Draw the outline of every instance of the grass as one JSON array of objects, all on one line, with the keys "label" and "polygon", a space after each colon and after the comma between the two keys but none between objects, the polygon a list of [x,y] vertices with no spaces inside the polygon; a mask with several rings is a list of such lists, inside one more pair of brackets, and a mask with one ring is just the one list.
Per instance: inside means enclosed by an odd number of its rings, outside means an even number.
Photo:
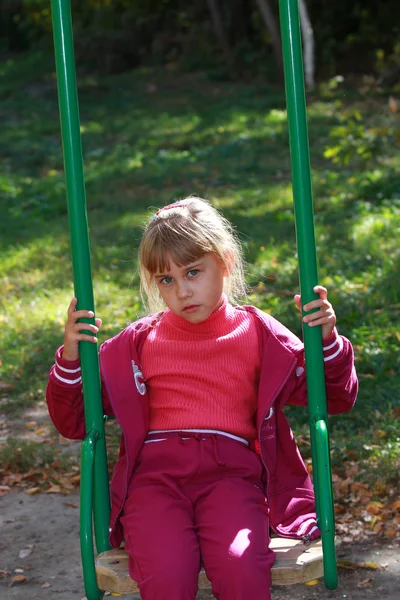
[{"label": "grass", "polygon": [[[214,82],[205,73],[181,74],[167,70],[142,70],[111,77],[98,78],[82,74],[78,79],[96,308],[103,321],[100,342],[117,332],[142,313],[136,270],[136,251],[143,219],[157,207],[193,192],[211,199],[238,228],[249,264],[250,301],[271,313],[300,335],[300,322],[292,300],[298,283],[287,124],[284,93],[260,83]],[[327,286],[338,316],[339,330],[353,341],[361,385],[358,403],[351,413],[331,419],[336,461],[338,465],[349,450],[372,464],[368,477],[374,477],[376,460],[391,477],[399,465],[400,427],[398,418],[400,373],[400,285],[398,276],[400,216],[400,156],[395,136],[390,137],[395,117],[389,110],[385,93],[364,94],[356,90],[331,90],[325,86],[308,101],[309,134],[315,204],[315,220],[321,284]],[[43,398],[47,375],[56,347],[61,343],[67,305],[73,293],[63,167],[55,77],[51,58],[32,53],[28,58],[9,59],[0,66],[0,96],[3,127],[0,145],[1,242],[0,247],[2,296],[0,318],[0,381],[8,386],[1,401],[0,412],[14,417]],[[354,163],[334,165],[323,157],[325,148],[335,143],[329,135],[351,109],[359,111],[364,129],[382,133],[385,144],[370,159],[360,163],[365,135],[354,146]],[[307,419],[305,411],[291,409],[288,413],[300,431]],[[351,143],[345,136],[338,143]]]}]

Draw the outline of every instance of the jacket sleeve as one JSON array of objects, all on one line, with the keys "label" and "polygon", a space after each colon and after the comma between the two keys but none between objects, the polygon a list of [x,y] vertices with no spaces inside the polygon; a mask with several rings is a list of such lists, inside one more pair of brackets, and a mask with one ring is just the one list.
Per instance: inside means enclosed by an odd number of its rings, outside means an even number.
[{"label": "jacket sleeve", "polygon": [[[50,371],[46,392],[46,399],[50,416],[53,423],[57,430],[65,437],[71,439],[84,439],[86,434],[80,361],[67,361],[62,358],[62,354],[63,346],[57,350],[55,362]],[[108,397],[103,384],[102,387],[102,400],[104,413],[112,417],[112,411]]]},{"label": "jacket sleeve", "polygon": [[[358,380],[354,364],[354,355],[353,348],[349,340],[343,336],[340,336],[335,328],[330,337],[323,339],[323,353],[328,413],[333,415],[349,411],[353,407],[357,397],[358,389]],[[297,353],[297,367],[293,378],[292,379],[293,390],[290,395],[289,403],[297,405],[307,405],[307,400],[306,381],[304,368],[308,368],[304,364],[304,350]]]}]

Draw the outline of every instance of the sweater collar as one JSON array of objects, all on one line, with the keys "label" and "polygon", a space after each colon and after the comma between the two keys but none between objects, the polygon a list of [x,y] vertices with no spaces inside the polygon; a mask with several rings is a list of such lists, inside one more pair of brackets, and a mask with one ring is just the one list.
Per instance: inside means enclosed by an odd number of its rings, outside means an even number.
[{"label": "sweater collar", "polygon": [[169,309],[164,314],[162,318],[163,322],[168,325],[183,332],[201,335],[221,335],[231,330],[232,324],[235,317],[235,311],[233,306],[228,301],[226,295],[223,295],[221,304],[206,320],[200,323],[192,323],[181,317],[175,314]]}]

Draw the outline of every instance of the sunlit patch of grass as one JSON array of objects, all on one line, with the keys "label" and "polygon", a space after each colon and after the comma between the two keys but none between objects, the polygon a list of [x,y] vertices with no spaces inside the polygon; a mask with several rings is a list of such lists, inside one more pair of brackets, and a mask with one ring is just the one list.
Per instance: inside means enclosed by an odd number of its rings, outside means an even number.
[{"label": "sunlit patch of grass", "polygon": [[[298,290],[298,270],[292,197],[286,109],[283,92],[256,85],[210,81],[205,74],[178,75],[149,69],[107,78],[86,77],[80,83],[81,118],[96,311],[103,320],[100,343],[145,312],[139,296],[136,257],[143,222],[157,208],[194,192],[212,200],[234,224],[243,243],[248,269],[249,296],[246,300],[268,311],[301,336],[301,321],[292,297]],[[0,190],[4,207],[0,224],[1,296],[0,380],[13,386],[1,402],[1,411],[15,411],[43,399],[47,373],[63,337],[63,326],[73,289],[57,99],[53,70],[39,68],[40,77],[33,90],[29,87],[36,58],[27,69],[21,62],[0,65],[0,91],[5,124],[0,141]],[[321,283],[327,286],[338,316],[338,329],[353,341],[361,384],[358,404],[351,413],[331,419],[336,447],[347,448],[360,430],[372,438],[377,427],[375,409],[383,415],[378,429],[389,433],[376,442],[381,450],[364,451],[386,465],[395,450],[388,417],[399,403],[400,367],[398,356],[400,322],[399,235],[400,230],[399,179],[400,152],[394,145],[383,162],[362,170],[333,167],[322,157],[331,130],[342,108],[331,99],[322,97],[308,105],[317,245]],[[307,411],[294,409],[288,412],[295,427],[307,422]],[[371,123],[382,118],[377,111],[368,113]],[[157,93],[148,93],[149,84],[156,86]]]},{"label": "sunlit patch of grass", "polygon": [[144,222],[153,214],[150,210],[143,212],[127,212],[119,216],[115,221],[115,225],[117,228],[121,227],[125,229],[130,228],[138,228],[142,227]]},{"label": "sunlit patch of grass", "polygon": [[[354,224],[352,232],[356,247],[359,252],[363,252],[371,261],[372,256],[378,254],[383,256],[388,253],[399,252],[398,236],[400,233],[400,208],[396,211],[395,207],[384,206],[380,211],[362,215],[357,223]],[[390,258],[392,260],[393,254]]]}]

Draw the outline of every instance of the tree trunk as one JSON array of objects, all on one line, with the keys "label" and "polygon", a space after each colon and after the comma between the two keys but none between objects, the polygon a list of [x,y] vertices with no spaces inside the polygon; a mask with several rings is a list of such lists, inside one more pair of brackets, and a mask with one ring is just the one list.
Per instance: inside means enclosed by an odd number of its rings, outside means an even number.
[{"label": "tree trunk", "polygon": [[268,0],[256,0],[259,9],[270,35],[275,56],[278,75],[281,80],[283,77],[283,65],[281,41],[278,24],[270,4]]},{"label": "tree trunk", "polygon": [[305,80],[306,88],[313,89],[315,85],[315,68],[314,35],[305,0],[298,0],[299,4],[300,23],[302,32],[304,53],[304,60]]},{"label": "tree trunk", "polygon": [[21,52],[26,50],[30,47],[22,28],[20,28],[18,22],[14,20],[15,17],[19,17],[23,11],[23,5],[22,0],[0,0],[0,39],[6,39],[7,50],[14,52]]},{"label": "tree trunk", "polygon": [[233,58],[233,53],[231,48],[227,37],[219,4],[217,0],[207,0],[208,5],[211,15],[212,23],[220,45],[227,61],[230,67],[232,67],[234,61]]},{"label": "tree trunk", "polygon": [[246,0],[228,0],[228,3],[225,3],[225,6],[229,6],[229,30],[231,43],[236,44],[240,42],[248,37],[248,21],[250,13],[248,9]]}]

